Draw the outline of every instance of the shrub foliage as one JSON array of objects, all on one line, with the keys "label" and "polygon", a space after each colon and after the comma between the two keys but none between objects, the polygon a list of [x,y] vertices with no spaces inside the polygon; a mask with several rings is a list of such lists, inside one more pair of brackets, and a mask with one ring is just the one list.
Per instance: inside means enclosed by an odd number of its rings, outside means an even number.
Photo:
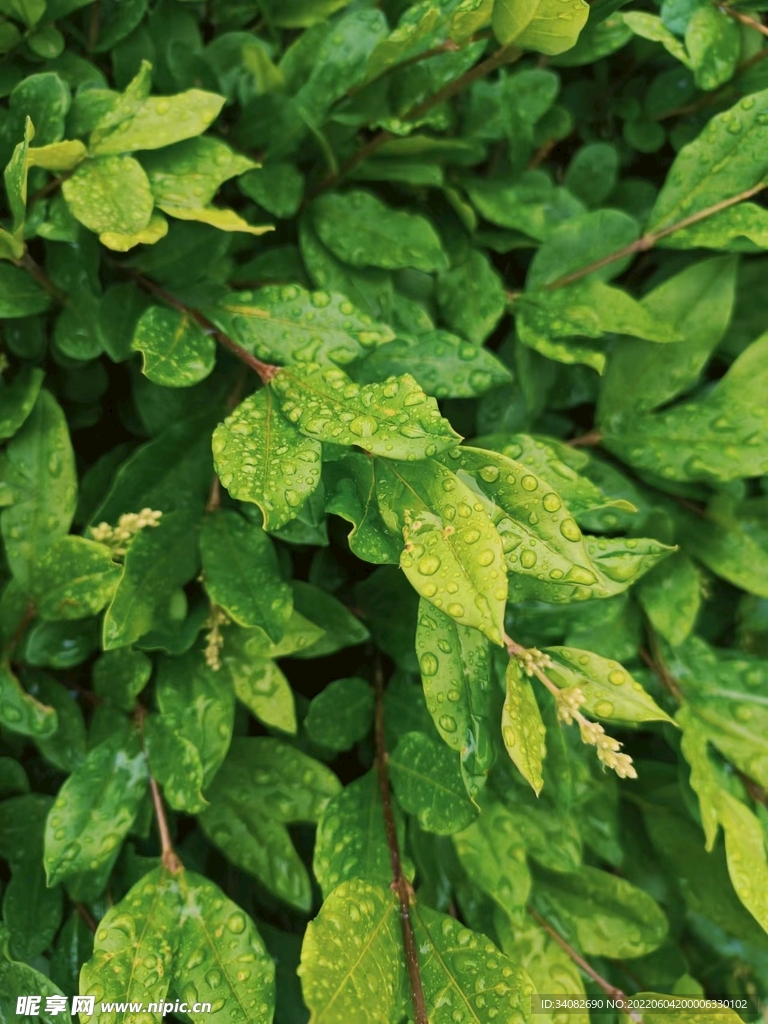
[{"label": "shrub foliage", "polygon": [[624,0],[310,0],[1,0],[0,143],[6,198],[0,241],[1,368],[0,831],[2,910],[0,1020],[15,1019],[17,996],[42,995],[41,1020],[70,1021],[47,997],[94,996],[82,1024],[161,1021],[345,1024],[589,1024],[586,1006],[532,1015],[537,997],[610,999],[640,993],[735,999],[735,1009],[607,1012],[594,1019],[699,1024],[754,1020],[768,984],[768,338],[764,288],[768,243],[768,78],[761,0],[732,7],[703,0],[669,0],[629,10]]}]

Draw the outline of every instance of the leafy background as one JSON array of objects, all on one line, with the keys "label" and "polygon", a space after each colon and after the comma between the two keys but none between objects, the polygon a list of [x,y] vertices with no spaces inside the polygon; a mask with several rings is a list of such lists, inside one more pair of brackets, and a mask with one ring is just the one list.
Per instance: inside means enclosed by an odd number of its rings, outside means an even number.
[{"label": "leafy background", "polygon": [[[0,270],[1,362],[0,769],[0,1020],[14,1020],[18,994],[90,994],[100,1001],[210,1001],[213,1011],[168,1019],[333,1024],[588,1023],[589,1012],[531,1016],[531,995],[655,993],[747,999],[741,1019],[758,1021],[768,982],[768,422],[767,256],[768,82],[762,0],[733,5],[691,0],[629,5],[615,0],[383,0],[209,0],[0,0],[0,163],[6,167]],[[642,1015],[647,1024],[738,1021],[726,1010]],[[146,1024],[162,1015],[96,1008],[96,1021]]]}]

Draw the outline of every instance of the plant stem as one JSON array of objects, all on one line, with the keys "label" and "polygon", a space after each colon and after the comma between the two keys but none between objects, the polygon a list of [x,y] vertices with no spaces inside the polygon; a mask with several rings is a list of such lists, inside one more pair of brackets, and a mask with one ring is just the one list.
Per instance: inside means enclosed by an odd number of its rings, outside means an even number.
[{"label": "plant stem", "polygon": [[583,447],[596,446],[600,444],[602,440],[602,434],[598,429],[594,428],[583,435],[570,439],[565,442],[568,446],[575,447]]},{"label": "plant stem", "polygon": [[674,698],[679,704],[683,703],[683,695],[678,683],[666,664],[656,632],[646,616],[645,626],[650,652],[641,647],[639,652],[642,659],[649,668],[653,671],[664,687]]},{"label": "plant stem", "polygon": [[384,820],[393,879],[391,886],[398,896],[406,965],[412,999],[415,1024],[429,1024],[411,916],[411,902],[414,891],[403,873],[401,857],[391,796],[388,772],[388,754],[385,740],[383,695],[384,691],[383,674],[381,664],[377,662],[375,674],[375,693],[376,697],[375,720],[376,767],[383,807]]},{"label": "plant stem", "polygon": [[732,8],[728,5],[723,3],[716,3],[718,9],[733,19],[765,36],[768,36],[768,27],[756,20]]},{"label": "plant stem", "polygon": [[140,273],[122,267],[138,284],[173,308],[192,318],[204,331],[212,336],[218,342],[232,352],[246,365],[256,372],[264,384],[268,383],[279,371],[281,367],[263,362],[249,352],[220,330],[205,316],[200,311],[188,306],[160,287]]},{"label": "plant stem", "polygon": [[17,264],[23,269],[26,270],[35,281],[57,302],[61,304],[65,304],[67,300],[66,294],[57,287],[45,273],[32,257],[26,250]]},{"label": "plant stem", "polygon": [[91,932],[95,933],[98,927],[96,922],[88,910],[82,902],[75,902],[74,906],[77,913]]},{"label": "plant stem", "polygon": [[19,624],[5,646],[4,654],[7,656],[8,660],[12,662],[14,653],[28,626],[36,616],[37,612],[35,604],[30,600],[27,604]]},{"label": "plant stem", "polygon": [[667,227],[645,234],[632,243],[546,285],[545,290],[551,291],[567,286],[602,268],[622,259],[650,250],[662,239],[707,218],[757,194],[768,186],[767,182],[762,182],[757,185],[725,200],[697,212]]},{"label": "plant stem", "polygon": [[[628,999],[627,995],[620,989],[614,986],[599,974],[539,913],[529,906],[527,911],[540,927],[546,931],[550,936],[567,954],[591,980],[595,982],[605,993],[613,999],[620,1000],[626,1003]],[[632,1013],[631,1018],[636,1021],[641,1019]]]},{"label": "plant stem", "polygon": [[168,826],[165,810],[159,788],[154,778],[150,775],[149,781],[161,844],[161,857],[163,866],[173,874],[177,874],[183,867],[173,847]]},{"label": "plant stem", "polygon": [[[479,63],[432,95],[406,112],[401,119],[405,121],[415,120],[421,117],[436,105],[456,95],[469,85],[502,66],[517,60],[522,51],[508,45],[499,49],[486,60]],[[310,199],[335,184],[356,166],[375,152],[385,143],[394,137],[390,132],[383,130],[375,135],[342,164],[336,174],[328,174],[311,194]]]}]

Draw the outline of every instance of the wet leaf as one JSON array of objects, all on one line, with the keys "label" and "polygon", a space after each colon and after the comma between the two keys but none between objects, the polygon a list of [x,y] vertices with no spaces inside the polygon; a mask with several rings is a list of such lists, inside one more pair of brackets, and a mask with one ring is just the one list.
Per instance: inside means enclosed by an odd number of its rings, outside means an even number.
[{"label": "wet leaf", "polygon": [[334,680],[320,692],[310,703],[305,722],[305,728],[310,737],[319,744],[332,750],[345,751],[368,734],[372,725],[374,701],[372,688],[366,681],[358,677]]},{"label": "wet leaf", "polygon": [[53,620],[85,618],[96,614],[110,602],[122,575],[122,568],[112,560],[112,551],[107,546],[81,537],[69,536],[60,538],[46,550],[34,569],[31,589],[38,612],[43,619]]},{"label": "wet leaf", "polygon": [[96,233],[113,232],[127,235],[142,231],[149,225],[153,204],[152,194],[147,177],[140,164],[129,156],[114,156],[94,159],[83,163],[62,185],[62,191],[72,213],[77,220]]},{"label": "wet leaf", "polygon": [[517,659],[513,657],[509,661],[506,673],[506,697],[504,703],[501,724],[502,737],[508,754],[525,779],[529,782],[537,796],[543,787],[542,764],[546,753],[545,738],[545,729],[531,683],[523,671]]},{"label": "wet leaf", "polygon": [[458,760],[453,753],[422,732],[408,732],[402,736],[389,758],[390,777],[399,803],[409,813],[416,815],[422,828],[440,835],[449,835],[467,826],[476,816],[476,810],[467,795],[459,768]]},{"label": "wet leaf", "polygon": [[207,377],[215,366],[216,342],[188,314],[158,306],[150,306],[141,316],[136,326],[131,347],[143,355],[143,372],[153,383],[169,387],[187,387],[198,383]]}]

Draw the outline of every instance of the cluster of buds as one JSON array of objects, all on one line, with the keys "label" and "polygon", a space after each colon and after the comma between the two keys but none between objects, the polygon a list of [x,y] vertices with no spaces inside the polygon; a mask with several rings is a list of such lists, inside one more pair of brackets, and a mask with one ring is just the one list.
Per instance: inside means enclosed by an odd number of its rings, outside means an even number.
[{"label": "cluster of buds", "polygon": [[588,721],[578,713],[577,720],[579,724],[581,737],[584,743],[595,746],[599,760],[608,768],[613,769],[620,778],[638,778],[630,756],[619,752],[622,744],[614,738],[606,734],[601,724]]},{"label": "cluster of buds", "polygon": [[536,648],[521,648],[515,651],[515,656],[518,660],[525,674],[530,677],[537,675],[553,665],[552,661],[549,655],[542,652]]},{"label": "cluster of buds", "polygon": [[569,725],[572,724],[579,713],[579,709],[584,702],[585,698],[583,691],[577,687],[569,687],[559,690],[556,696],[557,708],[557,716],[559,721]]},{"label": "cluster of buds", "polygon": [[117,526],[113,527],[104,521],[91,529],[92,536],[94,540],[112,548],[114,556],[125,556],[132,540],[142,529],[157,526],[162,516],[162,512],[146,508],[137,513],[127,513],[122,515],[119,520]]},{"label": "cluster of buds", "polygon": [[203,628],[207,631],[206,644],[204,655],[207,666],[217,672],[221,667],[221,653],[224,642],[222,627],[228,623],[229,619],[225,611],[217,605],[213,605]]}]

